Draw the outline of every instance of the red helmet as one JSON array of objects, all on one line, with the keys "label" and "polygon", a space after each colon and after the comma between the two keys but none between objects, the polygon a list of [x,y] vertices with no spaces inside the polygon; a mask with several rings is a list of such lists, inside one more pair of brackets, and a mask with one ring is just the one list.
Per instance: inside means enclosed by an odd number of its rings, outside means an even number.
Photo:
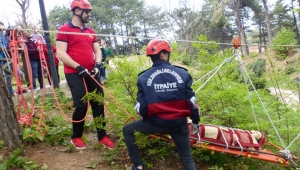
[{"label": "red helmet", "polygon": [[91,6],[89,2],[86,0],[73,0],[71,4],[71,11],[76,7],[83,9],[90,9],[91,11]]},{"label": "red helmet", "polygon": [[171,49],[169,44],[166,40],[162,39],[154,39],[150,41],[147,46],[146,53],[147,56],[154,55],[158,54],[160,51],[165,50],[170,53],[171,53]]}]

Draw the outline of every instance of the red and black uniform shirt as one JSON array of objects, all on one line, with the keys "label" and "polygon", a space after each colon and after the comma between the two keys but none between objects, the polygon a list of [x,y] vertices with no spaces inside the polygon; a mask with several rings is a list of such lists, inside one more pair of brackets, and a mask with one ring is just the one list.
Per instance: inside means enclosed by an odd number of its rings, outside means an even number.
[{"label": "red and black uniform shirt", "polygon": [[[94,68],[95,62],[95,58],[94,54],[93,43],[97,43],[97,37],[94,35],[81,35],[71,34],[57,33],[56,41],[62,41],[68,43],[67,50],[67,54],[76,62],[90,71]],[[95,34],[94,30],[90,28],[85,26],[81,29],[80,27],[74,26],[70,21],[59,28],[59,32],[83,33],[94,34]],[[77,70],[66,65],[64,65],[64,72],[65,74],[72,73],[77,73]]]}]

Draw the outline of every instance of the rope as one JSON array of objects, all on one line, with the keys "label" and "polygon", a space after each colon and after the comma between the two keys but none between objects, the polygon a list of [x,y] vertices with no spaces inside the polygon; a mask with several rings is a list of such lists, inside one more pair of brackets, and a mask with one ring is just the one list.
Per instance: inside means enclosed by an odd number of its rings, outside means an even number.
[{"label": "rope", "polygon": [[[10,52],[12,56],[13,70],[14,74],[12,74],[16,79],[17,87],[18,91],[22,94],[17,96],[18,105],[18,109],[17,116],[20,122],[22,121],[21,116],[21,106],[23,106],[24,107],[25,115],[23,119],[24,121],[25,119],[26,127],[31,124],[31,119],[32,115],[29,113],[28,104],[26,101],[24,95],[23,97],[23,92],[22,83],[19,77],[18,70],[18,59],[19,55],[18,50],[18,45],[22,45],[22,40],[16,38],[16,31],[18,30],[14,29],[12,31],[11,29],[10,40],[11,40],[9,45],[10,49]],[[31,109],[33,113],[34,112],[34,108],[32,107]],[[25,48],[24,51],[26,51]],[[22,47],[24,47],[23,45]],[[25,57],[26,59],[26,56]]]},{"label": "rope", "polygon": [[[142,39],[151,40],[155,38],[162,38],[160,37],[150,37],[132,36],[117,35],[105,34],[101,34],[81,33],[69,32],[59,31],[43,30],[39,30],[37,31],[45,33],[62,34],[66,34],[79,35],[90,36],[109,37],[113,37],[117,38],[117,37],[133,39]],[[226,43],[210,42],[206,42],[194,40],[186,40],[166,39],[166,40],[174,42],[188,42],[192,43],[209,44],[214,44],[231,46],[233,45],[230,43]],[[300,45],[260,45],[258,46],[264,47],[300,47]],[[257,44],[241,44],[241,46],[257,46],[259,45]],[[32,31],[31,29],[19,29],[21,30]]]},{"label": "rope", "polygon": [[207,84],[211,79],[220,69],[225,63],[231,61],[231,60],[235,55],[235,54],[229,58],[226,58],[221,64],[211,71],[209,72],[205,75],[199,79],[194,83],[192,84],[194,84],[199,81],[201,80],[209,74],[214,70],[215,70],[213,74],[204,82],[205,83],[201,85],[195,92],[195,94]]},{"label": "rope", "polygon": [[[288,147],[285,147],[285,146],[280,135],[275,126],[260,97],[253,84],[243,64],[242,63],[243,72],[245,75],[243,75],[245,83],[246,83],[246,79],[245,74],[246,75],[257,96],[274,129],[282,145],[285,149],[285,153],[288,153],[288,150],[287,150],[296,139],[299,138],[300,134],[296,137]],[[152,39],[153,39],[153,37],[149,37],[127,36],[116,35],[102,34],[95,34],[79,33],[69,32],[53,31],[39,30],[40,32],[49,33],[70,34],[75,35],[96,36],[121,37],[126,38]],[[219,66],[216,67],[216,68],[205,75],[206,76],[213,72],[213,73],[206,81],[203,85],[198,88],[195,92],[196,93],[208,83],[211,79],[220,69],[225,63],[229,61],[235,56],[238,58],[240,56],[233,55],[233,56],[228,59],[227,57]],[[20,43],[19,42],[15,42],[16,40],[15,33],[16,29],[13,29],[12,40],[12,44],[14,44],[13,49],[15,50],[11,50],[15,63],[17,63],[16,58],[17,55],[18,57],[18,50],[15,45]],[[210,44],[229,45],[231,46],[233,44],[227,43],[203,42],[202,41],[180,40],[168,39],[170,40],[168,41],[187,42],[193,42],[205,44]],[[110,96],[125,112],[126,113],[130,115],[123,106],[119,104],[115,98],[104,88],[103,88]],[[22,90],[22,82],[20,82],[17,72],[17,68],[13,69],[15,70],[17,80],[18,88],[21,83],[20,90]],[[58,101],[54,88],[52,88],[54,92],[56,99],[56,101],[61,111],[63,111],[62,110]],[[252,110],[253,111],[255,120],[257,124],[257,120],[253,107],[252,101],[250,101]],[[293,46],[300,47],[300,45],[271,45],[274,46]],[[104,87],[101,84],[96,81],[93,77],[89,75],[100,87]],[[240,45],[257,46],[257,44],[256,44],[242,44]],[[195,83],[199,81],[205,77],[202,77],[202,78],[196,81]],[[249,93],[249,89],[248,86],[246,86],[248,91]],[[85,80],[83,79],[84,83],[86,88]],[[30,84],[32,84],[32,80],[30,80]],[[241,59],[237,61],[241,62]],[[27,29],[21,29],[24,30],[29,30]],[[260,45],[263,46],[268,46],[266,45]],[[84,119],[79,121],[83,121],[86,117]],[[72,121],[75,122],[79,122],[77,121]],[[25,54],[25,50],[24,48],[24,52]],[[24,99],[24,95],[23,98],[21,99]],[[48,69],[47,72],[49,72]],[[34,105],[31,106],[34,107]],[[43,111],[43,106],[42,109]],[[257,126],[258,129],[258,125]]]},{"label": "rope", "polygon": [[[56,99],[56,104],[58,105],[58,109],[59,109],[61,113],[65,118],[67,120],[70,122],[77,123],[81,122],[85,120],[88,114],[86,113],[88,113],[88,109],[87,110],[85,114],[85,117],[83,119],[76,121],[69,118],[62,109],[60,102],[59,103],[58,98],[55,90],[53,85],[52,85],[51,88],[54,95],[55,101]],[[88,92],[87,86],[85,81],[84,76],[82,79],[83,81],[86,93]],[[87,108],[89,108],[90,108],[90,102],[88,99],[88,103],[86,104],[88,104]],[[49,77],[50,81],[51,85],[52,83],[51,77]],[[47,67],[47,72],[49,72],[48,69]],[[50,74],[47,75],[50,76]]]},{"label": "rope", "polygon": [[[28,104],[23,94],[22,86],[22,82],[21,82],[19,77],[18,74],[15,75],[16,79],[18,88],[21,94],[22,95],[18,95],[18,116],[19,122],[24,122],[21,120],[25,120],[27,126],[31,124],[31,120],[33,115],[35,114],[34,112],[35,108],[34,99],[34,94],[32,89],[32,95],[31,108],[32,112],[31,114],[27,112],[28,110]],[[22,38],[21,40],[16,40],[16,33],[17,29],[13,29],[11,35],[10,49],[11,51],[14,67],[14,72],[17,73],[17,61],[19,55],[18,50],[18,45],[21,44],[24,51],[25,58],[29,74],[30,82],[30,86],[33,87],[32,84],[32,72],[31,68],[28,54],[26,46]],[[82,120],[76,121],[73,120],[67,117],[67,116],[62,109],[60,104],[55,90],[52,85],[52,90],[57,104],[60,111],[64,116],[66,119],[72,122],[81,122],[85,120],[87,116],[88,110],[87,111],[85,116]],[[47,66],[47,61],[46,61],[41,41],[37,41],[37,45],[39,49],[40,64],[43,65],[42,61],[44,61]],[[41,120],[42,120],[43,115],[42,114],[44,110],[44,100],[45,90],[43,87],[42,92],[42,103],[43,103],[40,109],[38,109],[42,112],[40,114],[40,118],[37,130],[39,129],[39,128],[42,124],[44,125]],[[107,90],[99,83],[92,77],[90,76],[98,85],[104,89],[106,93],[108,93],[111,98],[124,110],[124,112],[130,115],[128,111],[110,94],[108,90]],[[20,107],[23,106],[25,111],[26,111],[25,116],[24,118],[21,118],[21,111]],[[52,84],[51,76],[50,76],[48,67],[46,67],[46,72],[48,73],[50,84]],[[86,83],[84,77],[83,80],[86,92],[88,92],[87,89]],[[42,77],[44,77],[44,73],[44,69],[42,69]],[[88,108],[90,108],[90,104],[88,100]],[[131,119],[136,120],[134,119],[136,118],[132,117],[128,119],[130,120]],[[44,78],[43,79],[43,83],[45,86]],[[19,96],[21,96],[21,100],[20,101]],[[20,37],[23,38],[22,34]]]},{"label": "rope", "polygon": [[254,90],[255,93],[259,100],[261,105],[262,105],[263,109],[272,125],[273,129],[275,130],[276,134],[280,141],[283,147],[286,148],[284,143],[280,135],[273,122],[266,108],[265,107],[265,106],[262,101],[252,81],[253,80],[251,80],[249,75],[243,64],[242,63],[242,68],[249,81],[251,85]]},{"label": "rope", "polygon": [[[254,117],[257,129],[259,132],[259,128],[257,119],[253,104],[250,91],[248,85],[247,86],[247,81],[244,73],[245,67],[243,62],[239,54],[239,50],[238,53],[236,56],[236,60],[238,61],[242,71],[242,74],[244,82],[245,83],[248,94],[248,97],[250,101],[251,110]],[[235,51],[237,51],[236,49]]]},{"label": "rope", "polygon": [[[248,94],[250,101],[251,108],[253,113],[257,128],[259,130],[257,118],[255,113],[254,108],[250,95],[250,91],[247,85],[247,81],[246,80],[248,79],[254,91],[258,98],[261,105],[262,105],[263,109],[272,125],[273,128],[283,147],[287,149],[284,149],[287,150],[290,146],[296,139],[300,137],[300,133],[287,148],[285,145],[279,133],[272,120],[263,103],[255,87],[252,82],[248,73],[239,55],[239,51],[237,50],[235,50],[235,52],[237,51],[237,54],[235,54],[229,59],[226,58],[221,64],[206,74],[195,82],[195,83],[201,80],[205,77],[211,73],[215,70],[215,71],[202,86],[201,86],[194,92],[196,93],[207,84],[210,79],[217,73],[227,60],[228,61],[232,59],[232,57],[236,56],[236,58],[239,63],[242,70],[244,82],[245,82],[247,91],[248,91]],[[286,151],[285,151],[285,153],[289,153]]]},{"label": "rope", "polygon": [[287,150],[300,136],[300,132],[297,136],[286,148]]},{"label": "rope", "polygon": [[[123,111],[127,114],[130,115],[130,113],[116,100],[107,89],[98,82],[95,78],[90,75],[88,75],[98,86],[102,87],[105,92],[111,97],[116,104],[120,106]],[[134,118],[133,118],[134,120],[136,119]]]}]

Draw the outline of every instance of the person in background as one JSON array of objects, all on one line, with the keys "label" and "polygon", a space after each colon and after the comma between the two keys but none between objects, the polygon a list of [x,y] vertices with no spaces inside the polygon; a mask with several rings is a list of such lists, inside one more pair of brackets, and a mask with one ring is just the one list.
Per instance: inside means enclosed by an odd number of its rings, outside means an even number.
[{"label": "person in background", "polygon": [[[105,41],[105,50],[106,60],[105,60],[107,65],[109,65],[109,63],[111,56],[111,48],[110,50],[109,42],[107,41]],[[106,69],[106,75],[108,70],[109,71],[107,67]]]},{"label": "person in background", "polygon": [[[7,50],[8,44],[6,37],[6,33],[4,27],[4,26],[1,22],[0,24],[0,49],[1,47],[0,54],[0,62],[1,66],[5,65],[7,62],[6,57],[4,51],[5,50]],[[6,82],[9,94],[11,95],[15,95],[12,88],[11,81],[11,77],[10,79],[12,69],[12,65],[10,63],[7,67],[9,68],[2,68],[3,71],[6,77]]]},{"label": "person in background", "polygon": [[[59,32],[85,33],[91,35],[84,35],[66,34],[58,33],[56,39],[56,50],[58,58],[64,63],[64,71],[67,83],[70,89],[75,109],[72,117],[73,123],[72,121],[73,130],[71,138],[71,143],[78,149],[82,149],[86,148],[86,144],[82,139],[84,128],[84,119],[87,113],[88,104],[82,101],[82,99],[87,93],[85,86],[86,85],[88,92],[95,92],[100,96],[104,97],[103,88],[98,84],[100,81],[100,77],[99,73],[101,65],[102,55],[96,36],[94,30],[84,25],[89,22],[89,19],[92,11],[90,3],[86,0],[73,0],[71,4],[71,10],[73,14],[72,20],[59,28]],[[103,102],[92,101],[90,101],[92,112],[96,127],[98,142],[110,149],[114,148],[114,144],[107,136],[105,128],[104,113],[104,106]],[[95,76],[93,80],[91,76]]]},{"label": "person in background", "polygon": [[137,86],[138,86],[137,100],[138,102],[135,107],[136,111],[143,119],[139,120],[126,125],[123,129],[124,139],[131,159],[133,163],[132,170],[146,170],[145,166],[140,157],[134,134],[135,132],[139,132],[145,134],[161,133],[170,135],[176,146],[180,158],[185,170],[196,170],[195,164],[191,152],[190,147],[189,132],[186,118],[189,117],[193,120],[191,124],[193,134],[198,133],[198,124],[200,119],[199,110],[196,100],[195,94],[192,89],[192,77],[186,69],[176,66],[171,65],[169,61],[171,50],[169,43],[165,40],[161,39],[155,39],[150,41],[147,46],[146,53],[151,59],[153,63],[152,67],[139,74]]},{"label": "person in background", "polygon": [[107,40],[105,43],[105,51],[106,57],[107,65],[109,65],[109,59],[111,56],[111,51],[109,46],[109,42]]},{"label": "person in background", "polygon": [[39,38],[41,40],[43,44],[46,44],[46,42],[43,36],[41,36],[43,35],[39,33],[37,27],[38,26],[35,26],[31,29],[33,30],[33,34],[31,34],[31,37],[32,41],[36,43]]},{"label": "person in background", "polygon": [[36,79],[37,77],[40,87],[41,90],[44,86],[42,71],[42,66],[40,60],[39,51],[36,45],[32,40],[30,35],[29,35],[28,31],[23,31],[23,37],[25,44],[26,44],[28,53],[31,66],[32,72],[32,83],[33,87],[29,87],[32,89],[36,89],[37,88],[36,83]]},{"label": "person in background", "polygon": [[100,78],[101,84],[105,84],[107,82],[106,75],[106,68],[104,62],[105,62],[107,57],[105,52],[106,44],[104,40],[98,40],[98,41],[102,55],[102,59],[100,73]]},{"label": "person in background", "polygon": [[[48,50],[46,44],[46,42],[43,36],[38,32],[37,31],[37,27],[33,27],[33,32],[34,32],[31,36],[32,41],[38,46],[39,44],[37,43],[41,43],[45,58],[46,62],[47,63],[43,65],[48,68],[49,73],[48,80],[48,81],[51,86],[51,80],[50,82],[51,74],[51,69],[49,61]],[[54,60],[57,74],[58,79],[58,83],[60,83],[60,79],[58,67],[59,65],[59,60],[56,55],[56,48],[53,44],[52,47],[52,48]]]}]

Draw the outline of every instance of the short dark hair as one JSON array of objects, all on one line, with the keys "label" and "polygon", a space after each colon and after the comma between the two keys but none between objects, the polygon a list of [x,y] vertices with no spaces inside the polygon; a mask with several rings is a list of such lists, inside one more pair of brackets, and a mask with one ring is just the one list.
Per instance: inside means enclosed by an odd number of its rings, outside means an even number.
[{"label": "short dark hair", "polygon": [[78,7],[76,7],[72,9],[73,16],[74,14],[75,16],[75,11],[78,9],[82,9]]},{"label": "short dark hair", "polygon": [[159,61],[164,61],[160,59],[161,52],[162,53],[166,54],[166,52],[169,56],[170,58],[170,53],[165,50],[163,50],[161,51],[155,55],[150,55],[150,57],[153,63]]}]

